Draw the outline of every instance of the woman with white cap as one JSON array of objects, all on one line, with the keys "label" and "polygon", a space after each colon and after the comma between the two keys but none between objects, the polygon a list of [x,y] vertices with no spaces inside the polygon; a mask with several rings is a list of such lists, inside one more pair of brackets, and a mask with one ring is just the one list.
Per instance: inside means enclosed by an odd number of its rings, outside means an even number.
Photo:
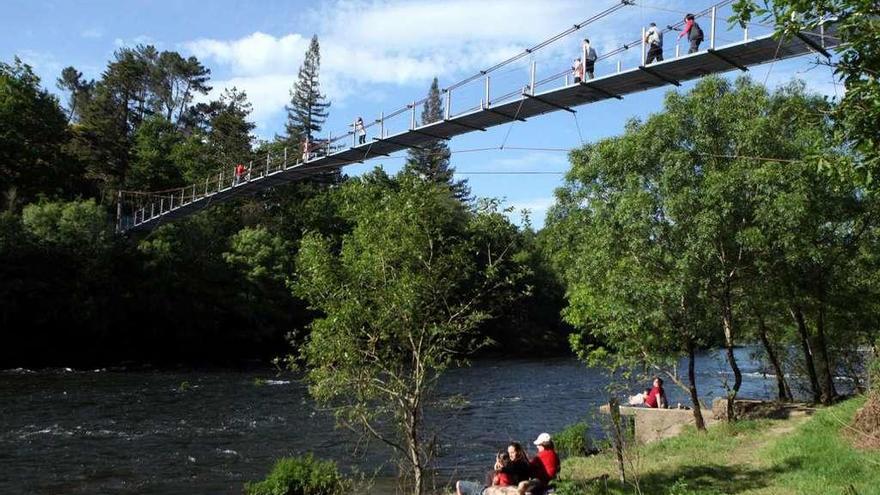
[{"label": "woman with white cap", "polygon": [[538,452],[530,462],[530,474],[532,479],[519,484],[519,491],[520,495],[528,493],[535,495],[544,493],[549,486],[550,482],[558,475],[560,468],[560,461],[555,449],[551,436],[547,433],[541,433],[533,443],[537,446]]}]

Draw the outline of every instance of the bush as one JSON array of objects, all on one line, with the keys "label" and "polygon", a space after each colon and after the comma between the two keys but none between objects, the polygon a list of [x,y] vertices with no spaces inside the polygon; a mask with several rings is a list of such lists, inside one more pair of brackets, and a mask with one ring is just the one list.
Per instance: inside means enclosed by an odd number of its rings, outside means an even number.
[{"label": "bush", "polygon": [[338,470],[334,462],[317,459],[310,454],[291,458],[283,458],[278,460],[265,480],[258,482],[249,482],[245,484],[244,491],[246,495],[342,495],[350,490],[352,484]]},{"label": "bush", "polygon": [[584,421],[567,426],[563,431],[556,434],[553,438],[557,452],[566,457],[579,456],[587,456],[590,452],[589,427]]}]

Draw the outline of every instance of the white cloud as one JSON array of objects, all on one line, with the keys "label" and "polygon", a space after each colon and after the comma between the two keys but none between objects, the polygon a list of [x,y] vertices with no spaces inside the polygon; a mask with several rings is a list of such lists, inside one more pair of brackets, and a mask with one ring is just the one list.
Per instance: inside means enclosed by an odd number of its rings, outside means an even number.
[{"label": "white cloud", "polygon": [[89,29],[83,30],[80,34],[81,37],[87,39],[99,39],[103,37],[103,30],[96,28],[91,28]]},{"label": "white cloud", "polygon": [[[576,0],[544,2],[497,0],[478,2],[455,0],[449,2],[380,0],[370,3],[357,0],[341,0],[321,4],[305,14],[305,24],[315,27],[321,44],[321,88],[337,108],[344,107],[346,98],[354,93],[374,101],[383,101],[387,95],[381,85],[424,87],[435,76],[440,77],[442,85],[498,62],[591,14]],[[183,43],[182,47],[206,63],[220,64],[231,76],[226,80],[212,82],[218,93],[225,87],[233,84],[246,91],[254,107],[254,118],[262,126],[264,121],[280,114],[309,44],[312,35],[294,32],[275,36],[259,31],[237,39],[198,39]],[[541,56],[566,64],[568,59],[542,52]],[[506,77],[512,80],[514,74],[499,74],[499,80]]]}]

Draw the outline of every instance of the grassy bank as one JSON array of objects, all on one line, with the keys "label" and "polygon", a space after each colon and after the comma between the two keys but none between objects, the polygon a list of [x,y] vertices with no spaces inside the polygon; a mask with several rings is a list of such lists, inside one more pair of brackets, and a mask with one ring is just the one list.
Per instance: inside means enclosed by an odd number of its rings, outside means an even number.
[{"label": "grassy bank", "polygon": [[[863,403],[864,399],[854,399],[821,411],[812,417],[783,420],[744,421],[733,425],[719,425],[703,435],[692,431],[678,437],[639,448],[629,456],[636,467],[630,471],[638,474],[640,491],[647,494],[690,495],[741,494],[832,494],[859,495],[880,494],[880,452],[863,452],[852,447],[846,436],[846,429],[855,412]],[[616,465],[610,454],[592,457],[567,459],[563,464],[563,477],[571,483],[563,492],[585,494],[627,494],[640,493],[632,486],[625,486],[612,480],[616,477]],[[584,481],[604,474],[610,475],[609,483]]]}]

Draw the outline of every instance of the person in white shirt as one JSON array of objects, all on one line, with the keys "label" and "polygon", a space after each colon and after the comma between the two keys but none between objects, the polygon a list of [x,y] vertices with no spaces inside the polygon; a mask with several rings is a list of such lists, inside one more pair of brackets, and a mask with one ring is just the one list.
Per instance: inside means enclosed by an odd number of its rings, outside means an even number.
[{"label": "person in white shirt", "polygon": [[657,27],[655,23],[652,22],[645,35],[645,43],[648,44],[648,49],[644,65],[648,65],[655,61],[659,62],[663,62],[663,35],[662,30]]}]

